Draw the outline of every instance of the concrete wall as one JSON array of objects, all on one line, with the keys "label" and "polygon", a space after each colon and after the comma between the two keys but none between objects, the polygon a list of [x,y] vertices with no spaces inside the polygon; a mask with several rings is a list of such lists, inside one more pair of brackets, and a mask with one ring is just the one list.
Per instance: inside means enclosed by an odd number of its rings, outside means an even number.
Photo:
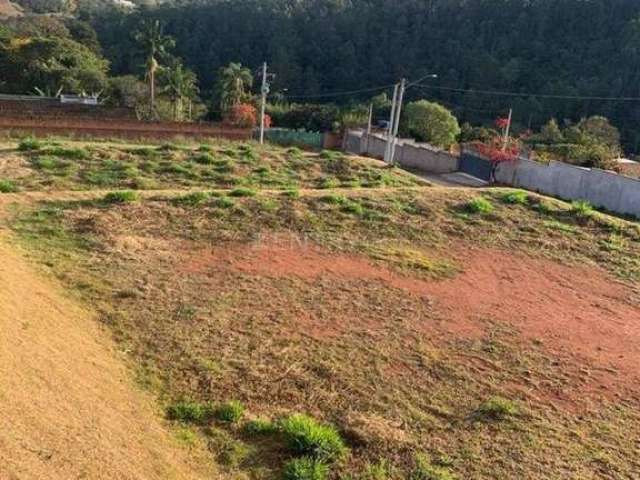
[{"label": "concrete wall", "polygon": [[[400,139],[396,146],[395,161],[402,167],[430,173],[450,173],[458,170],[458,157],[428,145],[414,142],[410,140]],[[380,159],[384,158],[387,140],[384,135],[376,134],[368,135],[361,131],[351,131],[346,134],[345,145],[345,150],[351,153],[369,156]]]},{"label": "concrete wall", "polygon": [[568,200],[585,200],[598,207],[602,207],[613,212],[624,214],[630,214],[640,218],[640,180],[597,169],[591,169],[579,167],[559,162],[551,161],[548,165],[525,159],[520,159],[512,163],[504,163],[499,166],[496,173],[496,178],[498,182],[534,191]]}]

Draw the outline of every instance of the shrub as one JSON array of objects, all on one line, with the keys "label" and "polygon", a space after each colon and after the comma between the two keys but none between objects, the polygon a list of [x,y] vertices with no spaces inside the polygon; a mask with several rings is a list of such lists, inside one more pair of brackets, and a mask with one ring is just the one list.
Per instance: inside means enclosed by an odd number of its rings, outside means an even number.
[{"label": "shrub", "polygon": [[416,455],[416,463],[413,471],[410,476],[410,480],[454,480],[455,478],[451,472],[445,468],[433,466],[429,461],[427,457],[423,455]]},{"label": "shrub", "polygon": [[19,190],[18,189],[14,182],[9,180],[1,179],[0,180],[0,193],[9,193],[16,192]]},{"label": "shrub", "polygon": [[229,193],[230,196],[235,197],[252,197],[256,195],[257,193],[254,189],[240,187],[233,190]]},{"label": "shrub", "polygon": [[464,206],[464,208],[467,212],[477,214],[488,214],[492,212],[494,208],[492,203],[488,200],[482,197],[477,197],[467,202]]},{"label": "shrub", "polygon": [[292,459],[285,464],[283,476],[284,480],[324,480],[328,477],[329,470],[328,466],[324,463],[315,459],[307,457]]},{"label": "shrub", "polygon": [[41,142],[35,138],[31,137],[26,137],[20,141],[18,146],[18,150],[23,151],[31,151],[38,150],[43,147]]},{"label": "shrub", "polygon": [[502,197],[502,201],[505,203],[512,204],[527,205],[529,201],[527,192],[521,191],[514,191],[505,193]]},{"label": "shrub", "polygon": [[212,418],[213,412],[212,408],[210,404],[186,401],[183,401],[170,405],[166,410],[167,419],[189,423],[204,424]]},{"label": "shrub", "polygon": [[251,435],[266,435],[271,434],[277,432],[277,426],[272,422],[270,420],[258,418],[250,421],[246,424],[244,428],[245,432]]},{"label": "shrub", "polygon": [[288,448],[296,455],[308,456],[325,461],[335,460],[342,456],[346,451],[346,447],[344,442],[337,430],[333,426],[319,423],[313,418],[303,414],[295,414],[281,420],[280,426],[288,444]]},{"label": "shrub", "polygon": [[519,415],[519,409],[516,403],[505,398],[496,396],[491,398],[480,405],[476,412],[480,416],[488,419],[497,420],[501,420],[511,416]]},{"label": "shrub", "polygon": [[448,147],[455,143],[457,137],[461,131],[456,117],[447,109],[441,105],[424,100],[408,103],[405,111],[406,125],[409,134],[418,140],[428,142],[436,146],[443,147]]},{"label": "shrub", "polygon": [[229,423],[237,423],[241,419],[244,414],[245,408],[242,403],[236,400],[233,400],[220,405],[216,408],[215,413],[216,418],[221,421]]},{"label": "shrub", "polygon": [[231,198],[225,196],[218,198],[215,202],[215,206],[225,209],[232,208],[235,204],[234,200]]},{"label": "shrub", "polygon": [[193,161],[199,164],[206,165],[210,165],[215,163],[215,159],[210,153],[204,152],[194,157],[193,156]]},{"label": "shrub", "polygon": [[104,200],[107,203],[129,203],[137,201],[139,197],[138,193],[133,191],[113,191],[115,192],[110,192],[105,195]]}]

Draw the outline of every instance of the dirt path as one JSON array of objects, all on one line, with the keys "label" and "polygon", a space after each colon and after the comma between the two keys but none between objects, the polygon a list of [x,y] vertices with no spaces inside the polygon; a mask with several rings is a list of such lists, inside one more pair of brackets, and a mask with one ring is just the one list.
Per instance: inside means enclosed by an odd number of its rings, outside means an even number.
[{"label": "dirt path", "polygon": [[164,427],[150,397],[136,389],[112,345],[112,341],[89,314],[64,295],[53,281],[41,278],[10,245],[9,238],[0,230],[0,476],[1,480],[140,479],[185,479],[216,478],[206,458],[199,458],[197,470],[191,463],[200,455],[194,450],[188,452]]}]

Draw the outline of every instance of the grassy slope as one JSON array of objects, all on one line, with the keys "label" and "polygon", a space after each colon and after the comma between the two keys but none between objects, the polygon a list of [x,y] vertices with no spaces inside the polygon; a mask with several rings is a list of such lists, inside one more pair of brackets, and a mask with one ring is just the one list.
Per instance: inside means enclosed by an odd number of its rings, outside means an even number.
[{"label": "grassy slope", "polygon": [[[300,195],[266,193],[251,197],[212,196],[155,198],[120,206],[97,201],[46,202],[30,207],[16,205],[14,229],[39,259],[99,311],[130,358],[141,382],[154,390],[166,405],[182,397],[204,402],[242,399],[251,414],[272,418],[285,412],[304,411],[337,424],[349,441],[353,453],[333,470],[341,475],[403,477],[413,470],[415,454],[426,453],[431,463],[466,478],[631,478],[638,469],[634,440],[640,432],[640,418],[632,403],[599,399],[576,411],[531,397],[518,387],[551,381],[568,382],[554,367],[556,360],[539,344],[522,341],[514,329],[488,321],[485,333],[477,338],[458,337],[437,328],[437,316],[429,302],[375,281],[338,278],[308,282],[294,276],[275,278],[224,266],[224,262],[204,258],[212,249],[219,253],[273,237],[310,241],[331,252],[361,255],[401,275],[418,279],[447,277],[464,268],[452,253],[456,248],[493,247],[567,263],[601,265],[628,282],[640,280],[640,230],[638,225],[534,195],[505,198],[511,191],[426,189],[304,193]],[[277,438],[248,436],[239,429],[215,424],[196,429],[210,442],[212,452],[236,475],[273,479],[288,456]],[[497,420],[480,412],[482,404],[494,396],[505,396],[518,413]],[[314,332],[304,320],[308,315],[335,327]],[[291,153],[272,149],[279,162]],[[487,206],[478,197],[490,201],[493,211],[477,212]],[[386,468],[374,469],[382,460]]]}]

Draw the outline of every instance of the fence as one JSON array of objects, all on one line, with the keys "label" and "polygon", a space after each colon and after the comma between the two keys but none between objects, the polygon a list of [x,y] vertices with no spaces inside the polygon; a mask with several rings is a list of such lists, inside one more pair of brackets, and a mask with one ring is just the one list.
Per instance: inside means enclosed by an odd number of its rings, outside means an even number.
[{"label": "fence", "polygon": [[[459,158],[445,151],[439,150],[427,144],[419,143],[405,139],[400,139],[396,145],[395,162],[405,168],[431,173],[449,173],[459,170]],[[346,151],[360,155],[367,155],[383,160],[387,141],[386,136],[379,134],[367,134],[362,131],[349,131],[346,135],[344,146]]]},{"label": "fence", "polygon": [[559,162],[551,161],[548,165],[526,159],[519,159],[514,162],[500,164],[496,173],[496,180],[501,183],[534,191],[568,200],[585,200],[597,207],[601,207],[616,213],[633,215],[640,218],[640,180],[597,169],[589,169]]}]

